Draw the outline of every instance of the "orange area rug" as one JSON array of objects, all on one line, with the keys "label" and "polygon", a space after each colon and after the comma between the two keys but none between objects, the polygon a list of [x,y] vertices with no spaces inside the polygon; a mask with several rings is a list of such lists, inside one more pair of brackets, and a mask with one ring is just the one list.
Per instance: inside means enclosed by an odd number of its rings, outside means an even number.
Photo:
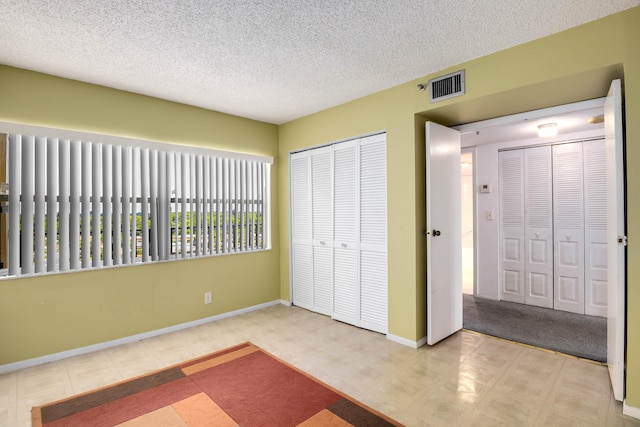
[{"label": "orange area rug", "polygon": [[185,427],[208,426],[233,427],[276,426],[280,427],[371,426],[400,426],[401,424],[334,389],[250,343],[244,343],[206,356],[107,387],[31,409],[33,427],[113,426],[140,427],[144,426]]}]

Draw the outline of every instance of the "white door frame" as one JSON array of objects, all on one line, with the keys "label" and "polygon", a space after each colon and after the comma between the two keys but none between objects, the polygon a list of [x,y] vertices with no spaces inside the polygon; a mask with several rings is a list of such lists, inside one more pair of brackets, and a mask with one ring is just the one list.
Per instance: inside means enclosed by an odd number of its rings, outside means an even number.
[{"label": "white door frame", "polygon": [[478,262],[477,255],[477,245],[476,247],[477,238],[478,216],[476,207],[478,194],[475,190],[477,188],[476,169],[476,147],[469,147],[465,148],[461,148],[461,154],[470,153],[472,158],[472,186],[474,190],[473,192],[472,201],[473,206],[472,207],[473,241],[472,247],[473,249],[473,295],[475,296],[477,292],[477,266]]}]

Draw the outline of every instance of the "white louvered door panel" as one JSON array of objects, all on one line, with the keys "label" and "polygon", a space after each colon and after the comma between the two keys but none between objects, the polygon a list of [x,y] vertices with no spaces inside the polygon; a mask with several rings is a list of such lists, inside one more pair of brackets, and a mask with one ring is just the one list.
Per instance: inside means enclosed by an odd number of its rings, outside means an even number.
[{"label": "white louvered door panel", "polygon": [[312,217],[313,267],[313,303],[314,311],[327,315],[331,315],[333,311],[333,210],[332,185],[333,179],[332,160],[333,148],[329,146],[316,149],[310,151],[311,161],[311,183]]},{"label": "white louvered door panel", "polygon": [[290,160],[291,166],[291,189],[292,219],[292,237],[294,241],[310,244],[311,236],[311,193],[310,170],[310,159],[309,152],[292,153]]},{"label": "white louvered door panel", "polygon": [[313,254],[311,245],[297,244],[294,243],[292,250],[293,276],[292,303],[297,306],[313,311]]},{"label": "white louvered door panel", "polygon": [[524,278],[525,274],[524,267],[524,178],[523,155],[522,150],[499,152],[499,193],[500,215],[500,258],[499,263],[500,299],[513,302],[524,303]]},{"label": "white louvered door panel", "polygon": [[313,311],[313,251],[311,237],[311,192],[310,157],[308,152],[301,152],[290,155],[290,185],[292,246],[291,273],[292,291],[291,300],[293,304]]},{"label": "white louvered door panel", "polygon": [[523,150],[525,171],[524,180],[525,250],[525,261],[524,265],[525,275],[525,304],[550,308],[553,308],[553,258],[552,191],[551,146],[544,146]]},{"label": "white louvered door panel", "polygon": [[386,161],[386,134],[381,134],[365,138],[360,140],[359,158],[360,228],[360,319],[362,327],[382,333],[387,333],[388,289],[387,282],[387,246]]},{"label": "white louvered door panel", "polygon": [[585,314],[606,317],[607,315],[607,298],[608,294],[607,277],[608,273],[607,266],[607,172],[605,140],[583,141],[584,177],[585,240]]},{"label": "white louvered door panel", "polygon": [[554,230],[554,309],[584,314],[584,216],[582,143],[571,143],[553,146],[553,166]]},{"label": "white louvered door panel", "polygon": [[358,246],[358,219],[359,215],[358,202],[358,179],[357,140],[335,144],[334,149],[334,297],[333,318],[353,325],[360,326],[359,317],[360,310],[359,301],[359,283],[357,250]]}]

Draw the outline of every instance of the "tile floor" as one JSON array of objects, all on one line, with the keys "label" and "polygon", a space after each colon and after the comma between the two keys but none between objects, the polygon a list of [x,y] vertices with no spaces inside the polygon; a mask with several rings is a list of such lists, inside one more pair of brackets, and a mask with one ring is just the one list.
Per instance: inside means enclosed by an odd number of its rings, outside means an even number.
[{"label": "tile floor", "polygon": [[372,407],[409,426],[548,426],[640,426],[640,421],[621,415],[622,405],[613,399],[605,366],[465,331],[460,332],[435,346],[412,349],[387,340],[383,335],[355,328],[302,309],[278,305],[227,319],[130,344],[14,372],[0,376],[0,427],[29,426],[31,407],[132,377],[242,342],[250,341]]}]

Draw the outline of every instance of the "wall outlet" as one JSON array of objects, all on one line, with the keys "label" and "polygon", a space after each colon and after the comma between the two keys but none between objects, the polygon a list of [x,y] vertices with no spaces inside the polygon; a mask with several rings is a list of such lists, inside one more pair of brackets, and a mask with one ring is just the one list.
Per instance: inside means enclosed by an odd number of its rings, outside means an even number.
[{"label": "wall outlet", "polygon": [[490,210],[486,211],[486,219],[490,221],[493,221],[494,219],[494,212],[493,210]]},{"label": "wall outlet", "polygon": [[212,302],[212,292],[210,291],[204,293],[204,304],[211,304]]}]

